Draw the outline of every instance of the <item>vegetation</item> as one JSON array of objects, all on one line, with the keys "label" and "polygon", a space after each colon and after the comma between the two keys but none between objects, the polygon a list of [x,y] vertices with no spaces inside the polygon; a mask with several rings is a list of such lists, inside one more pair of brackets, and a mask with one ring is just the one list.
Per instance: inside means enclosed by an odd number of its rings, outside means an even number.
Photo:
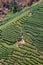
[{"label": "vegetation", "polygon": [[[0,64],[2,63],[4,64],[2,65],[12,65],[15,63],[17,64],[15,65],[43,65],[43,46],[42,48],[43,44],[43,1],[38,3],[37,4],[32,6],[24,11],[22,11],[18,13],[16,13],[16,14],[9,17],[1,21],[2,25],[0,23],[0,59],[1,63]],[[15,45],[15,41],[22,35],[23,35],[25,42],[25,44],[21,45],[20,44],[17,48]],[[4,59],[4,61],[2,62],[2,59]]]}]

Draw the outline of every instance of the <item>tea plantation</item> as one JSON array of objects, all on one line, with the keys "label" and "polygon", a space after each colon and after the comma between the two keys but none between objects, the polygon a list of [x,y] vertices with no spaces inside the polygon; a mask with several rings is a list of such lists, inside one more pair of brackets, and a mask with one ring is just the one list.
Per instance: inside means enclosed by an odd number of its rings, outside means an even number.
[{"label": "tea plantation", "polygon": [[[28,8],[24,11],[18,12],[20,13],[16,12],[18,13],[11,15],[13,16],[7,17],[7,18],[2,20],[1,22],[0,20],[0,65],[43,65],[43,1],[38,3],[37,4],[32,6]],[[18,46],[17,48],[15,44],[16,40],[22,35],[23,35],[25,43],[26,44],[18,45]]]}]

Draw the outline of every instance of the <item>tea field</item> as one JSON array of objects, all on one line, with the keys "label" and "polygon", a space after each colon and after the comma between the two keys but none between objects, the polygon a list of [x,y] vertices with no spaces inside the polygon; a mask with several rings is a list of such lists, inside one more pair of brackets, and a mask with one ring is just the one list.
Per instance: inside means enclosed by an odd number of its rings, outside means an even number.
[{"label": "tea field", "polygon": [[[43,1],[39,3],[38,3],[35,5],[28,8],[24,11],[18,12],[20,13],[16,12],[18,13],[11,15],[13,16],[7,17],[7,18],[2,20],[1,22],[0,20],[0,65],[43,65]],[[18,40],[22,34],[23,36],[23,38],[25,42],[25,44],[18,45],[18,46],[17,48],[15,44],[16,40]]]}]

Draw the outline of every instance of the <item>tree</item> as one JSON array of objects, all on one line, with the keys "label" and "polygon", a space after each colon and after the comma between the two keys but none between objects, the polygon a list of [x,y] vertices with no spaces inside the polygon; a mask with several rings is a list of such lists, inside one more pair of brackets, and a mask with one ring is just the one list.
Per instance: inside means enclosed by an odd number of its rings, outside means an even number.
[{"label": "tree", "polygon": [[21,10],[21,6],[19,5],[14,1],[13,4],[13,9],[12,7],[13,13],[14,13]]}]

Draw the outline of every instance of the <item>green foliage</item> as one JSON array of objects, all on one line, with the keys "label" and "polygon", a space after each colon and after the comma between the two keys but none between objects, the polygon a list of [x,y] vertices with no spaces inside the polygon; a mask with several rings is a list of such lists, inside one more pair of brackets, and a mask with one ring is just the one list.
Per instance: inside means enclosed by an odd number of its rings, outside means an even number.
[{"label": "green foliage", "polygon": [[13,7],[13,13],[14,13],[21,10],[21,6],[19,6],[14,0]]},{"label": "green foliage", "polygon": [[[19,16],[15,18],[15,16],[11,21],[11,19],[7,22],[1,26],[0,25],[0,30],[3,30],[1,31],[2,37],[0,43],[0,59],[3,59],[3,57],[5,61],[4,62],[3,61],[4,65],[13,65],[15,63],[18,65],[43,65],[43,57],[42,59],[43,55],[43,49],[42,51],[43,47],[42,49],[43,43],[43,3],[40,3],[40,4],[33,6],[29,8],[25,11],[23,13],[23,11],[17,14],[14,15]],[[20,38],[20,36],[22,32],[24,37],[25,43],[26,44],[19,46],[18,45],[18,49],[15,45],[14,47],[14,42],[19,36]],[[31,15],[30,17],[30,13],[32,13]],[[10,44],[12,45],[9,45]]]}]

